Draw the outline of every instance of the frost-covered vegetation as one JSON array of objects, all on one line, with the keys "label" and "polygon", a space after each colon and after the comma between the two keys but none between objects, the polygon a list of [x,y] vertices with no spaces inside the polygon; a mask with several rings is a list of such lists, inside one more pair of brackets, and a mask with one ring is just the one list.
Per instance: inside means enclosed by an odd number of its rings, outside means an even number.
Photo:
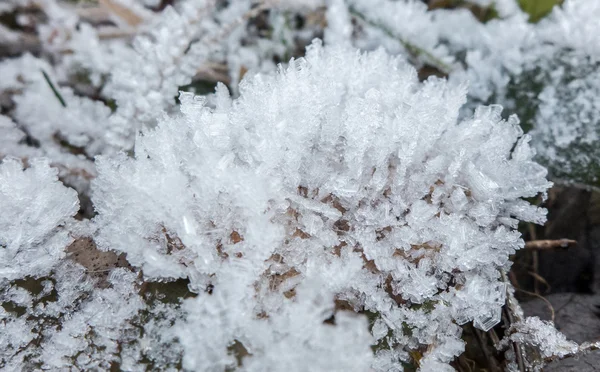
[{"label": "frost-covered vegetation", "polygon": [[203,0],[105,0],[78,2],[53,0],[10,0],[0,3],[0,48],[7,57],[0,62],[0,368],[5,370],[334,371],[428,371],[465,370],[458,359],[470,342],[464,331],[493,332],[505,371],[537,370],[553,359],[575,356],[600,345],[571,343],[549,322],[523,316],[508,277],[513,253],[524,247],[518,223],[544,224],[547,211],[531,201],[544,198],[553,182],[600,186],[599,27],[600,3],[595,0],[568,0],[547,14],[527,14],[526,1],[506,0],[435,1],[389,0]]}]

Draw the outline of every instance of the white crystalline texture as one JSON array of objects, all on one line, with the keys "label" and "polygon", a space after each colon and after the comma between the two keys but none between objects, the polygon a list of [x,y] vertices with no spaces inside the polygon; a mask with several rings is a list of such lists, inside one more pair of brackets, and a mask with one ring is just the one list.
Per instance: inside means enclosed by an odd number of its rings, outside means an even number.
[{"label": "white crystalline texture", "polygon": [[600,78],[597,73],[599,62],[594,62],[592,57],[583,55],[578,52],[569,52],[565,50],[557,53],[551,62],[541,61],[542,71],[552,71],[538,77],[546,84],[538,96],[539,105],[533,121],[534,128],[531,132],[541,162],[547,164],[553,176],[567,181],[571,180],[598,185],[600,172],[600,151],[597,144],[600,139],[600,105],[597,98],[600,93]]},{"label": "white crystalline texture", "polygon": [[369,346],[372,341],[368,329],[366,319],[350,312],[344,311],[337,313],[335,317],[335,325],[324,323],[333,311],[333,296],[324,294],[316,287],[310,288],[310,283],[298,289],[298,297],[295,303],[287,305],[284,312],[273,317],[267,322],[268,327],[274,330],[285,330],[285,332],[268,332],[261,341],[260,327],[256,328],[252,336],[262,342],[261,353],[255,358],[251,358],[243,370],[250,371],[264,371],[266,366],[275,371],[340,371],[357,370],[364,371],[368,370],[372,361],[372,352]]},{"label": "white crystalline texture", "polygon": [[[546,191],[545,169],[531,160],[533,153],[515,118],[502,121],[499,106],[480,107],[473,117],[459,121],[459,110],[466,100],[466,89],[433,77],[421,84],[413,67],[381,50],[364,54],[349,49],[323,48],[316,42],[308,49],[306,58],[293,61],[277,74],[255,76],[242,81],[239,98],[233,101],[222,84],[210,102],[189,94],[180,95],[182,115],[162,119],[155,130],[146,130],[137,138],[135,158],[98,158],[99,176],[93,186],[99,247],[127,253],[128,260],[150,278],[190,278],[190,287],[201,295],[184,303],[188,318],[177,328],[184,352],[184,366],[199,370],[213,370],[236,364],[227,347],[240,343],[250,355],[243,356],[242,367],[257,371],[265,360],[289,370],[295,357],[317,353],[314,345],[330,345],[337,356],[345,349],[349,331],[359,335],[367,324],[346,316],[333,305],[375,313],[377,339],[391,332],[390,345],[401,345],[388,353],[378,352],[372,366],[380,371],[409,358],[403,347],[414,348],[421,344],[430,345],[422,360],[430,367],[444,369],[464,348],[457,323],[472,322],[484,331],[495,325],[506,294],[498,271],[509,266],[508,256],[524,244],[515,228],[518,220],[543,223],[546,212],[521,200]],[[332,370],[328,358],[317,357],[312,370]],[[363,335],[352,346],[360,354],[373,341]],[[296,312],[317,297],[322,305]],[[303,327],[330,318],[336,325]],[[316,297],[315,281],[324,293]],[[352,322],[348,329],[338,325]]]},{"label": "white crystalline texture", "polygon": [[118,360],[116,356],[119,351],[119,343],[128,339],[123,336],[135,329],[130,321],[144,305],[141,299],[135,291],[134,282],[136,275],[125,269],[116,269],[111,272],[109,280],[110,288],[95,290],[88,296],[79,299],[81,303],[76,310],[61,320],[61,328],[47,333],[40,357],[46,368],[53,369],[67,368],[73,365],[73,361],[81,352],[86,358],[77,358],[77,366],[82,369],[109,368],[111,360]]},{"label": "white crystalline texture", "polygon": [[440,28],[434,23],[432,13],[427,11],[427,5],[421,1],[409,0],[390,1],[386,0],[346,0],[352,14],[367,22],[362,26],[364,34],[357,37],[355,45],[363,49],[375,49],[383,45],[389,52],[411,55],[420,61],[447,70],[453,61],[453,57],[448,53],[447,48],[440,43],[441,36],[439,32]]},{"label": "white crystalline texture", "polygon": [[[54,370],[74,369],[81,370],[100,369],[105,370],[110,369],[111,363],[119,360],[120,347],[124,347],[137,339],[137,331],[131,322],[144,305],[134,285],[136,274],[125,269],[115,269],[108,278],[108,288],[95,288],[95,283],[88,278],[84,267],[65,261],[56,266],[48,279],[43,279],[41,283],[30,278],[19,283],[9,284],[3,283],[3,290],[0,294],[0,322],[2,330],[0,334],[0,343],[2,350],[0,366],[7,370],[33,370],[37,369]],[[39,283],[45,288],[39,293],[35,294],[30,292]],[[20,286],[28,286],[27,290]]]},{"label": "white crystalline texture", "polygon": [[550,43],[561,48],[569,48],[580,52],[585,55],[592,56],[596,62],[600,57],[600,40],[595,36],[600,29],[597,21],[600,14],[600,3],[593,0],[567,0],[559,7],[554,7],[552,13],[545,19],[541,20],[539,33],[541,38],[544,42]]},{"label": "white crystalline texture", "polygon": [[523,321],[516,323],[512,326],[514,332],[510,335],[509,339],[519,343],[534,346],[540,350],[543,358],[549,358],[556,357],[560,358],[577,353],[579,347],[575,342],[567,340],[565,336],[556,329],[553,323],[541,320],[537,317],[526,317]]},{"label": "white crystalline texture", "polygon": [[[537,151],[536,160],[548,167],[552,178],[558,180],[596,186],[600,184],[598,165],[600,157],[596,144],[600,135],[597,97],[600,85],[597,72],[600,61],[600,44],[596,36],[600,30],[597,20],[600,16],[600,2],[593,0],[567,0],[560,6],[555,6],[549,15],[536,24],[529,23],[524,12],[511,12],[501,19],[494,19],[484,24],[475,19],[470,12],[436,11],[433,19],[441,39],[455,53],[463,53],[466,68],[455,68],[450,74],[449,80],[454,82],[469,81],[469,108],[478,103],[494,101],[503,105],[510,111],[518,113],[524,128],[531,131],[532,145]],[[471,112],[466,109],[463,114]]]},{"label": "white crystalline texture", "polygon": [[[47,147],[58,147],[57,143],[61,142],[73,148],[77,148],[91,157],[101,153],[109,152],[106,134],[111,130],[106,126],[111,110],[101,102],[78,96],[69,88],[61,87],[57,88],[65,106],[61,102],[55,95],[48,82],[43,79],[42,71],[35,70],[30,73],[39,75],[39,78],[29,85],[23,94],[12,97],[16,104],[14,115],[15,119],[25,128],[32,137]],[[57,82],[49,69],[47,73],[55,86],[57,87]],[[40,105],[40,101],[45,103]]]},{"label": "white crystalline texture", "polygon": [[118,351],[118,343],[125,340],[124,334],[134,328],[128,322],[144,306],[133,284],[136,274],[125,269],[114,269],[108,279],[109,288],[97,290],[83,267],[68,261],[66,248],[73,240],[70,233],[75,230],[73,217],[79,209],[78,194],[58,181],[58,170],[50,167],[46,159],[29,160],[26,169],[19,159],[5,157],[0,164],[0,279],[0,350],[0,368],[8,370],[65,369],[76,365],[78,369],[109,368]]},{"label": "white crystalline texture", "polygon": [[40,153],[39,150],[27,146],[23,144],[25,137],[25,133],[17,127],[15,123],[9,118],[3,115],[0,115],[0,160],[6,156],[13,156],[21,158],[37,157]]},{"label": "white crystalline texture", "polygon": [[28,276],[37,277],[46,275],[65,255],[64,249],[72,239],[64,226],[70,222],[79,209],[79,203],[76,191],[66,188],[58,179],[57,170],[50,167],[47,160],[40,159],[30,161],[29,167],[24,170],[21,161],[14,158],[5,158],[0,165],[0,233],[0,279],[14,280]]},{"label": "white crystalline texture", "polygon": [[[493,6],[500,16],[483,24],[467,8],[430,10],[421,0],[299,0],[278,2],[180,0],[160,11],[157,0],[113,0],[101,2],[102,10],[54,0],[8,0],[0,13],[36,5],[36,36],[40,42],[39,58],[27,54],[0,62],[2,103],[0,130],[0,370],[72,370],[325,371],[399,371],[417,366],[423,371],[447,371],[466,347],[461,335],[464,323],[488,332],[498,322],[510,288],[501,278],[511,265],[509,257],[524,244],[517,229],[520,222],[545,223],[546,211],[525,200],[545,193],[551,185],[539,161],[552,164],[551,176],[577,172],[573,165],[591,169],[597,165],[599,132],[598,25],[600,3],[594,0],[567,0],[541,23],[531,24],[515,0],[471,0],[480,7]],[[579,351],[548,323],[529,317],[511,328],[506,339],[538,350],[544,358],[564,357]],[[194,78],[225,79],[235,99],[221,83],[212,96],[175,95]],[[192,291],[170,303],[148,287],[175,279]],[[77,254],[116,256],[120,266],[96,270]],[[72,217],[90,196],[90,184],[97,174],[88,208],[98,213],[92,221],[76,222]],[[303,58],[286,61],[316,35],[324,34],[326,48],[316,40]],[[421,73],[432,67],[448,75],[448,81],[432,77],[421,83],[412,62]],[[529,133],[525,135],[516,116],[503,117],[501,105],[477,106],[494,100],[518,113]],[[68,246],[83,235],[92,245],[74,253]],[[18,30],[4,37],[13,44]]]},{"label": "white crystalline texture", "polygon": [[[214,1],[198,0],[194,1],[181,2],[177,9],[169,6],[159,13],[132,42],[132,50],[115,50],[119,58],[113,69],[109,80],[103,88],[103,94],[116,100],[117,110],[109,119],[110,132],[108,136],[109,143],[126,150],[131,149],[136,133],[144,127],[152,127],[165,111],[169,110],[174,106],[178,88],[190,83],[203,63],[208,63],[208,55],[212,54],[219,55],[226,46],[227,35],[238,26],[250,7],[250,2],[246,0],[232,2],[218,12]],[[236,43],[233,47],[241,48]]]}]

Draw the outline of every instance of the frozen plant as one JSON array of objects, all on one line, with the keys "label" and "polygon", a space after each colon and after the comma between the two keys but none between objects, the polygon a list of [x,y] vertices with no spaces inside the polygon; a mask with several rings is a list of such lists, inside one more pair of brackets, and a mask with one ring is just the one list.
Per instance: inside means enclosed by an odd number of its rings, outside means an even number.
[{"label": "frozen plant", "polygon": [[[524,245],[516,226],[521,222],[544,223],[546,213],[525,200],[545,193],[550,184],[537,160],[554,163],[551,176],[573,177],[572,163],[593,170],[595,152],[588,152],[597,139],[597,46],[593,19],[600,8],[589,0],[569,1],[540,24],[530,24],[515,0],[471,0],[473,4],[498,11],[487,23],[466,10],[433,10],[417,0],[172,1],[138,0],[104,0],[77,5],[57,0],[10,0],[0,11],[18,15],[25,5],[37,13],[15,19],[22,30],[0,30],[0,41],[15,44],[33,38],[39,42],[33,52],[0,62],[0,267],[0,368],[10,370],[157,370],[243,371],[452,370],[465,347],[462,330],[471,325],[487,332],[499,322],[503,304],[512,310],[514,298],[505,274],[511,267],[509,256]],[[505,368],[517,368],[516,343],[526,351],[527,367],[537,368],[550,359],[572,356],[594,347],[569,342],[549,324],[518,313],[498,345],[505,353]],[[212,95],[200,96],[183,92],[204,79],[224,81]],[[311,44],[305,58],[287,60],[302,53],[305,42],[322,33],[325,41]],[[497,101],[520,115],[505,118]],[[419,80],[432,72],[449,78]],[[533,126],[532,137],[520,129]],[[573,153],[573,143],[587,148]]]},{"label": "frozen plant", "polygon": [[70,260],[68,248],[73,242],[75,233],[82,230],[73,218],[79,208],[78,194],[58,181],[57,169],[49,167],[47,159],[32,159],[24,170],[21,161],[14,158],[5,158],[0,165],[0,293],[0,368],[7,370],[63,369],[72,366],[84,369],[100,367],[107,368],[115,357],[119,342],[125,340],[124,334],[134,327],[127,322],[142,308],[143,303],[134,288],[135,274],[125,269],[116,269],[111,272],[104,287],[98,287],[99,282],[91,279],[84,267]]},{"label": "frozen plant", "polygon": [[64,247],[71,242],[67,225],[73,222],[73,217],[79,209],[79,202],[75,191],[65,187],[58,181],[57,170],[49,166],[47,161],[40,159],[32,161],[28,169],[24,170],[21,161],[13,158],[5,158],[0,165],[0,207],[3,211],[0,217],[0,281],[9,281],[30,276],[34,277],[43,276],[65,256]]},{"label": "frozen plant", "polygon": [[[245,351],[239,368],[253,370],[258,360],[271,361],[273,342],[279,345],[282,366],[296,371],[299,366],[284,360],[317,352],[311,348],[327,339],[327,345],[345,345],[347,327],[362,327],[346,311],[372,314],[370,328],[373,339],[361,335],[354,345],[374,345],[377,351],[371,366],[376,370],[402,369],[403,363],[416,363],[416,354],[422,370],[451,370],[449,363],[464,350],[460,325],[469,322],[486,331],[497,323],[505,300],[505,285],[499,274],[510,267],[509,255],[524,245],[516,228],[518,221],[545,222],[545,211],[521,199],[544,193],[549,186],[545,169],[531,160],[534,153],[514,117],[502,121],[499,106],[480,107],[472,118],[460,121],[457,114],[467,98],[464,86],[452,86],[434,77],[420,84],[413,66],[380,50],[370,53],[332,47],[323,49],[318,41],[309,48],[305,59],[293,60],[276,74],[255,76],[242,82],[239,99],[232,100],[222,84],[211,101],[182,93],[181,115],[161,119],[156,129],[142,132],[136,142],[135,158],[98,158],[99,175],[93,185],[93,201],[99,214],[95,220],[99,230],[96,240],[101,248],[126,253],[129,261],[151,279],[187,278],[198,297],[184,301],[186,319],[180,327],[184,367],[197,370],[216,370],[237,365],[227,346],[240,343]],[[316,358],[311,370],[330,370],[329,360]],[[322,332],[300,324],[316,324],[330,322]],[[328,355],[343,361],[344,346]],[[295,311],[307,301],[311,301],[313,310]]]},{"label": "frozen plant", "polygon": [[[565,336],[557,330],[555,326],[552,322],[540,320],[538,317],[529,317],[513,323],[508,331],[508,335],[500,342],[500,347],[505,348],[511,342],[516,342],[522,346],[529,357],[525,361],[527,370],[536,371],[541,371],[545,364],[554,359],[582,354],[591,350],[598,350],[600,347],[600,342],[578,344],[572,341],[567,340]],[[509,365],[508,370],[516,369],[517,365]]]},{"label": "frozen plant", "polygon": [[[192,84],[194,77],[208,76],[225,80],[234,88],[247,70],[275,70],[273,59],[288,59],[296,48],[294,44],[299,36],[305,44],[314,37],[315,31],[301,33],[286,23],[300,10],[307,11],[307,5],[316,7],[321,3],[313,1],[305,3],[237,1],[228,3],[214,0],[180,0],[157,13],[143,7],[142,1],[105,0],[95,7],[88,4],[77,7],[64,1],[45,0],[38,3],[15,2],[14,7],[28,5],[43,13],[44,17],[35,26],[41,56],[37,58],[27,54],[0,62],[3,78],[0,88],[10,90],[9,99],[15,106],[14,118],[44,149],[48,147],[92,156],[131,150],[137,131],[143,127],[153,126],[161,115],[174,109],[179,88]],[[269,34],[265,36],[250,26],[264,12],[269,13]],[[55,161],[65,162],[55,152],[43,154]],[[42,71],[48,75],[49,84],[42,77]],[[48,85],[53,84],[57,93]],[[52,66],[45,59],[53,61]]]},{"label": "frozen plant", "polygon": [[599,153],[596,144],[600,135],[600,119],[597,100],[600,84],[597,71],[599,65],[600,49],[597,36],[600,3],[593,0],[566,0],[561,7],[555,7],[549,16],[535,24],[528,22],[528,16],[519,10],[501,18],[484,23],[479,22],[470,12],[436,11],[434,28],[439,30],[440,42],[445,43],[454,54],[464,54],[464,68],[456,68],[450,72],[450,80],[456,82],[469,81],[469,108],[482,103],[499,103],[520,116],[524,130],[531,131],[532,145],[537,151],[536,161],[548,167],[552,179],[568,183],[573,182],[597,187],[600,183]]},{"label": "frozen plant", "polygon": [[[530,94],[527,105],[523,105],[530,115],[528,124],[532,127],[531,135],[534,139],[534,144],[539,154],[538,158],[541,163],[547,165],[552,176],[567,182],[577,182],[598,187],[600,183],[600,151],[597,144],[600,139],[600,106],[598,102],[598,96],[600,92],[600,78],[598,74],[600,63],[600,43],[595,36],[600,29],[597,21],[600,16],[600,3],[593,1],[569,0],[560,8],[556,7],[550,16],[540,23],[538,32],[541,43],[536,61],[530,64],[522,76],[516,78],[517,84],[516,95],[518,99],[524,96],[518,89],[523,89]],[[532,92],[538,96],[531,97]]]},{"label": "frozen plant", "polygon": [[[354,29],[354,32],[344,33],[354,46],[364,50],[373,50],[383,46],[391,54],[401,54],[412,59],[417,66],[428,64],[436,67],[445,72],[449,72],[454,59],[448,52],[447,47],[440,42],[440,29],[434,22],[433,13],[427,11],[427,6],[424,2],[412,0],[391,1],[387,0],[343,0],[337,1],[330,1],[330,8],[327,14],[330,31],[341,28]],[[356,26],[351,22],[351,18],[355,21]],[[353,16],[348,18],[348,13]]]}]

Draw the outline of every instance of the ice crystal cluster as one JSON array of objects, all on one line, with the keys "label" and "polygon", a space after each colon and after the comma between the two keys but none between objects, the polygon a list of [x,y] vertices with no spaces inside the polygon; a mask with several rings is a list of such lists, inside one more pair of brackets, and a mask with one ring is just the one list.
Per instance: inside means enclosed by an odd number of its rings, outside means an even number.
[{"label": "ice crystal cluster", "polygon": [[[501,103],[510,110],[519,114],[523,127],[532,133],[532,144],[538,154],[536,160],[548,167],[552,177],[563,182],[577,182],[598,187],[600,171],[597,165],[600,159],[596,144],[598,140],[600,119],[597,100],[600,84],[597,73],[600,50],[597,35],[600,3],[586,0],[565,1],[562,7],[555,7],[551,14],[537,24],[528,23],[525,15],[518,12],[503,19],[497,19],[484,24],[479,23],[468,13],[440,13],[438,20],[442,26],[441,33],[455,50],[466,54],[464,61],[466,68],[454,70],[450,79],[462,80],[466,78],[470,81],[469,93],[473,102]],[[451,32],[456,25],[461,25],[457,32]]]},{"label": "ice crystal cluster", "polygon": [[[482,23],[469,9],[428,11],[423,2],[401,1],[378,1],[376,6],[366,1],[352,0],[345,2],[345,9],[356,16],[362,31],[353,37],[346,33],[354,45],[364,49],[371,49],[383,46],[391,53],[407,54],[418,64],[433,65],[440,71],[449,75],[451,81],[469,81],[469,103],[463,111],[467,117],[477,105],[498,103],[519,114],[525,129],[532,130],[532,144],[538,152],[538,161],[549,168],[551,176],[561,181],[571,181],[598,186],[600,170],[597,165],[600,159],[595,144],[598,140],[598,108],[593,97],[597,97],[599,85],[597,75],[600,46],[597,39],[600,2],[588,0],[568,0],[560,7],[556,7],[549,16],[536,24],[528,22],[528,16],[520,11],[516,1],[470,1],[476,6],[493,6],[500,17]],[[330,27],[330,33],[340,34],[343,27]],[[336,15],[337,25],[343,17]]]},{"label": "ice crystal cluster", "polygon": [[58,181],[56,169],[49,167],[47,160],[37,159],[30,162],[24,171],[22,162],[14,158],[5,158],[0,165],[0,205],[3,212],[0,218],[0,284],[2,288],[0,296],[3,305],[0,309],[0,325],[1,367],[5,370],[33,370],[34,366],[52,370],[60,370],[74,366],[86,369],[102,366],[117,349],[117,342],[123,329],[129,327],[123,320],[131,318],[141,306],[141,301],[131,288],[135,274],[120,268],[111,273],[111,288],[94,291],[94,282],[87,280],[84,268],[67,261],[65,247],[73,241],[70,231],[76,231],[74,216],[79,208],[78,194]]},{"label": "ice crystal cluster", "polygon": [[[465,348],[464,328],[488,331],[500,322],[503,305],[516,315],[497,347],[506,352],[505,367],[515,369],[516,358],[511,345],[520,344],[542,359],[525,364],[539,370],[544,361],[580,353],[581,347],[566,340],[552,325],[519,313],[507,275],[511,255],[525,245],[517,228],[520,222],[544,224],[546,211],[528,202],[551,188],[544,163],[556,178],[595,183],[598,132],[598,42],[593,21],[600,16],[600,6],[593,0],[568,0],[538,24],[531,23],[514,0],[474,0],[461,9],[431,9],[417,0],[296,0],[292,1],[98,0],[98,7],[53,0],[11,0],[0,4],[0,51],[13,57],[0,62],[0,369],[12,371],[74,370],[257,371],[451,371]],[[494,9],[494,19],[477,19],[474,9]],[[217,87],[207,94],[202,85],[208,81]],[[2,20],[15,18],[8,28]]]},{"label": "ice crystal cluster", "polygon": [[[166,279],[186,276],[199,296],[185,304],[189,318],[180,338],[185,342],[184,366],[198,371],[227,366],[227,346],[238,340],[250,352],[249,366],[273,365],[275,370],[298,369],[347,370],[347,366],[368,365],[369,344],[386,343],[372,361],[378,370],[396,369],[407,356],[405,348],[432,344],[420,363],[425,370],[441,369],[464,349],[459,325],[472,321],[484,331],[498,323],[505,293],[499,270],[508,268],[508,256],[523,245],[519,233],[514,230],[519,220],[542,223],[546,213],[520,199],[546,192],[545,169],[531,160],[532,152],[514,116],[504,122],[497,106],[479,108],[473,118],[459,122],[457,116],[466,94],[463,86],[450,87],[445,81],[433,78],[421,85],[412,66],[381,51],[365,54],[343,49],[324,49],[317,43],[310,46],[305,59],[293,61],[276,75],[257,75],[240,85],[240,97],[232,101],[224,85],[219,87],[213,102],[182,94],[181,116],[161,120],[156,130],[145,132],[137,139],[135,159],[100,159],[92,197],[98,213],[100,247],[125,252],[130,263],[141,268],[146,276]],[[350,316],[346,310],[376,313],[370,339],[365,318]],[[350,364],[325,367],[330,355],[341,355]],[[336,327],[322,323],[332,317]],[[221,323],[220,332],[209,330]],[[285,350],[270,347],[274,342]]]}]

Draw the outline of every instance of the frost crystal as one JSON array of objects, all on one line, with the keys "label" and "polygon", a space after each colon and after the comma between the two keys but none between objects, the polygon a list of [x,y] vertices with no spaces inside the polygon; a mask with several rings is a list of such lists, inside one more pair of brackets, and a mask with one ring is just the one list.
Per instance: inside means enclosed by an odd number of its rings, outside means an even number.
[{"label": "frost crystal", "polygon": [[436,13],[434,28],[439,28],[440,38],[455,54],[463,53],[465,68],[455,68],[450,74],[450,80],[456,82],[469,81],[469,108],[479,103],[499,103],[518,114],[524,129],[531,130],[532,144],[538,153],[536,160],[549,168],[550,176],[558,180],[600,186],[600,155],[595,144],[600,136],[597,98],[600,85],[597,73],[600,55],[600,45],[597,38],[600,3],[593,0],[566,0],[561,7],[556,6],[548,17],[536,24],[529,23],[525,14],[521,12],[512,12],[502,19],[496,19],[484,24],[479,22],[468,12],[440,11]]},{"label": "frost crystal", "polygon": [[355,17],[362,22],[363,32],[355,39],[355,46],[364,49],[371,50],[383,46],[391,53],[399,53],[413,57],[421,63],[427,63],[444,70],[449,70],[449,66],[453,61],[453,57],[449,55],[447,48],[440,42],[441,36],[439,32],[440,28],[434,23],[433,13],[427,11],[427,5],[421,1],[409,0],[392,1],[386,0],[347,0],[348,7]]},{"label": "frost crystal", "polygon": [[557,331],[553,324],[549,322],[540,320],[538,317],[528,317],[523,321],[513,325],[514,332],[509,338],[510,340],[538,347],[544,358],[548,358],[556,356],[561,358],[569,354],[575,353],[579,346],[574,342],[568,341],[564,335]]},{"label": "frost crystal", "polygon": [[553,359],[561,359],[567,356],[572,356],[584,351],[592,345],[592,348],[598,346],[587,343],[580,345],[572,341],[568,341],[564,335],[557,330],[552,322],[543,321],[536,317],[530,317],[512,324],[509,335],[502,340],[500,346],[505,348],[509,342],[516,342],[523,347],[528,355],[536,355],[536,359],[530,357],[525,363],[527,370],[536,371],[543,371],[542,367],[549,361]]},{"label": "frost crystal", "polygon": [[13,158],[5,158],[0,165],[0,233],[0,281],[20,279],[28,276],[37,277],[46,275],[64,256],[64,248],[72,240],[65,225],[70,223],[79,209],[79,203],[76,192],[63,186],[58,180],[56,169],[49,167],[47,160],[33,160],[24,171],[21,161]]},{"label": "frost crystal", "polygon": [[450,361],[464,350],[459,324],[472,321],[485,331],[498,322],[506,291],[499,274],[511,265],[507,257],[524,244],[515,228],[519,220],[543,223],[546,212],[520,199],[543,193],[549,186],[545,169],[531,160],[534,153],[514,117],[502,121],[499,106],[479,107],[472,118],[458,121],[459,111],[466,99],[466,89],[432,77],[421,85],[413,68],[401,59],[389,57],[383,50],[363,54],[353,50],[321,47],[317,41],[308,49],[306,59],[293,60],[277,74],[249,77],[240,86],[240,97],[233,101],[222,84],[210,101],[182,93],[181,116],[163,118],[156,129],[142,132],[136,141],[135,158],[98,158],[99,178],[92,184],[100,248],[120,251],[149,278],[165,279],[187,277],[199,297],[183,302],[187,316],[177,328],[184,352],[184,367],[199,370],[211,370],[238,365],[258,371],[262,362],[289,370],[314,355],[312,370],[334,370],[329,354],[348,355],[359,366],[372,341],[365,320],[347,315],[346,310],[372,314],[374,335],[379,341],[372,367],[384,371],[409,359],[406,351],[430,345],[420,362],[423,369],[446,370]]},{"label": "frost crystal", "polygon": [[[105,0],[82,3],[58,0],[0,0],[0,48],[9,55],[0,64],[0,370],[28,370],[369,371],[450,371],[465,348],[461,330],[467,323],[486,332],[499,322],[503,304],[514,317],[498,347],[506,352],[506,369],[517,369],[514,342],[522,346],[532,370],[551,358],[571,356],[597,346],[571,344],[548,323],[522,315],[506,278],[510,255],[524,245],[517,228],[520,222],[545,223],[545,211],[525,201],[547,191],[546,168],[550,177],[600,186],[599,39],[600,1],[567,0],[536,24],[515,0],[473,0],[457,2],[409,0],[175,0]],[[206,85],[221,81],[214,94],[200,96]],[[502,115],[502,106],[519,117]]]}]

